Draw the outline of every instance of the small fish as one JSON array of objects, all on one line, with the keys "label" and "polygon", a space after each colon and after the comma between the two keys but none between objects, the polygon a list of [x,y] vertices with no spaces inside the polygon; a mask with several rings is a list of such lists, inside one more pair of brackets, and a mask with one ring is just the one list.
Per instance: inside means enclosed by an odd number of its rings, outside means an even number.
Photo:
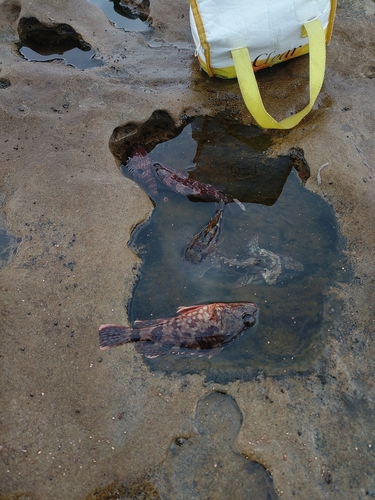
[{"label": "small fish", "polygon": [[245,272],[237,284],[237,286],[243,286],[252,283],[260,283],[264,282],[271,285],[285,278],[292,278],[297,274],[303,272],[304,266],[299,262],[288,256],[280,255],[259,247],[258,236],[255,236],[247,245],[249,257],[242,260],[236,259],[222,258],[224,263],[230,266]]},{"label": "small fish", "polygon": [[225,205],[222,201],[218,205],[215,214],[201,232],[196,235],[190,240],[184,253],[185,259],[195,264],[202,262],[216,247],[221,231],[221,221],[223,216]]},{"label": "small fish", "polygon": [[107,324],[100,326],[99,333],[100,349],[104,350],[131,342],[136,342],[136,350],[148,358],[154,358],[164,354],[193,354],[211,357],[219,352],[223,348],[238,337],[247,329],[255,325],[258,314],[258,306],[251,302],[240,302],[236,303],[214,303],[202,305],[196,305],[178,308],[176,316],[168,318],[140,321],[135,321],[133,328]]},{"label": "small fish", "polygon": [[289,150],[289,154],[291,161],[292,165],[297,172],[300,178],[302,185],[305,185],[307,181],[310,177],[310,168],[305,158],[303,149],[298,147],[293,147]]},{"label": "small fish", "polygon": [[132,155],[129,159],[125,166],[126,168],[142,187],[144,187],[147,192],[150,196],[156,196],[158,191],[157,184],[151,160],[143,146],[139,145],[135,145],[132,150]]},{"label": "small fish", "polygon": [[212,185],[195,180],[166,166],[164,166],[159,163],[153,163],[157,176],[162,183],[177,193],[198,198],[205,201],[215,201],[217,202],[222,201],[225,203],[231,203],[235,200],[231,196],[224,194],[219,191],[214,187]]}]

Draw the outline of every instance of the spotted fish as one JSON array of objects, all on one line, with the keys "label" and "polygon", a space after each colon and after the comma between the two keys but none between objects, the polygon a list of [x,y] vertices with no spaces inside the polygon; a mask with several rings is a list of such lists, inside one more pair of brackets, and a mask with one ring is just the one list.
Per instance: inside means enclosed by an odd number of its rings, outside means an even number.
[{"label": "spotted fish", "polygon": [[206,258],[208,254],[212,253],[216,247],[221,231],[221,223],[225,206],[224,202],[221,201],[218,205],[215,214],[204,228],[196,235],[191,239],[186,248],[184,254],[185,259],[192,263],[197,264],[201,262]]},{"label": "spotted fish", "polygon": [[195,180],[187,176],[159,163],[154,163],[153,165],[157,176],[161,183],[162,183],[174,191],[185,196],[191,196],[206,201],[214,201],[218,202],[222,201],[225,203],[231,203],[235,200],[230,196],[222,193],[214,187],[212,185]]},{"label": "spotted fish", "polygon": [[268,250],[260,248],[258,241],[258,236],[256,236],[250,240],[247,246],[249,257],[245,259],[232,259],[224,257],[222,259],[225,265],[233,267],[241,272],[242,275],[236,286],[242,286],[253,283],[260,283],[264,282],[271,285],[281,281],[286,278],[291,278],[304,271],[304,265],[290,257],[278,254]]},{"label": "spotted fish", "polygon": [[158,191],[157,186],[157,182],[155,176],[154,170],[152,166],[152,162],[146,151],[143,146],[139,145],[135,145],[132,150],[131,156],[125,166],[134,178],[146,191],[149,195],[155,197]]},{"label": "spotted fish", "polygon": [[305,158],[303,148],[294,147],[289,150],[289,154],[291,161],[292,165],[297,172],[300,178],[302,185],[305,185],[307,181],[310,177],[310,168]]},{"label": "spotted fish", "polygon": [[251,302],[240,302],[236,303],[214,303],[202,305],[196,305],[178,308],[176,316],[168,318],[140,321],[135,321],[134,326],[129,327],[107,324],[100,326],[99,333],[100,349],[104,350],[131,342],[136,342],[136,350],[148,358],[154,358],[164,354],[193,354],[211,357],[216,354],[223,348],[238,337],[247,329],[255,325],[258,314],[258,306]]}]

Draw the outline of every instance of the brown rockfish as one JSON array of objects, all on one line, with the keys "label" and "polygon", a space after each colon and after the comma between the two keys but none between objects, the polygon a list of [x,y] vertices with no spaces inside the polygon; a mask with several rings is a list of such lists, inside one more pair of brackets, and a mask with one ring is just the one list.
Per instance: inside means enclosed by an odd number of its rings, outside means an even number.
[{"label": "brown rockfish", "polygon": [[176,316],[168,318],[140,321],[135,321],[133,327],[129,327],[107,324],[100,326],[99,333],[100,349],[104,350],[131,342],[136,342],[136,350],[148,358],[154,358],[164,354],[193,354],[211,357],[216,354],[223,348],[238,337],[247,329],[255,325],[258,314],[258,306],[251,302],[239,302],[235,303],[214,303],[202,305],[196,305],[178,308]]},{"label": "brown rockfish", "polygon": [[132,149],[131,156],[128,161],[125,165],[126,168],[140,185],[151,196],[156,196],[158,191],[157,184],[154,171],[151,160],[143,146],[139,145],[135,145]]},{"label": "brown rockfish", "polygon": [[212,253],[216,246],[221,232],[221,221],[223,216],[225,205],[222,201],[219,204],[214,216],[210,220],[208,224],[196,235],[191,239],[186,248],[184,253],[185,259],[195,264],[202,262],[206,258],[208,254]]},{"label": "brown rockfish", "polygon": [[187,176],[159,163],[154,163],[153,165],[157,176],[161,183],[162,183],[174,191],[185,196],[191,196],[206,201],[215,201],[217,202],[222,201],[225,203],[231,203],[235,200],[231,196],[222,193],[214,187],[212,185],[195,180]]}]

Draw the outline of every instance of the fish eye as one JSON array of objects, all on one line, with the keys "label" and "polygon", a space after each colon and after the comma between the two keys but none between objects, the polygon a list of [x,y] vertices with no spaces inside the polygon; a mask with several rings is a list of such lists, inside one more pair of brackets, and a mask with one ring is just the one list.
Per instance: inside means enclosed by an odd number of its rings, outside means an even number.
[{"label": "fish eye", "polygon": [[243,312],[242,317],[244,324],[248,325],[249,324],[254,324],[254,320],[255,322],[253,315],[248,313],[244,313]]}]

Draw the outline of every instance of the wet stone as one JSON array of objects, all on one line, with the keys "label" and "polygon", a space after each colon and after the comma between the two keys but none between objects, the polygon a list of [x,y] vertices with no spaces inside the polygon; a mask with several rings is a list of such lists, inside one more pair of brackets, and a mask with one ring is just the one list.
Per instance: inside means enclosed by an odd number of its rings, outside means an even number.
[{"label": "wet stone", "polygon": [[210,498],[214,499],[224,498],[270,500],[278,498],[270,475],[263,466],[244,457],[235,450],[234,443],[242,424],[242,415],[234,399],[227,394],[213,393],[198,402],[196,417],[194,421],[195,434],[188,439],[178,439],[172,445],[162,468],[163,472],[163,478],[159,487],[160,492],[165,498],[194,499]]},{"label": "wet stone", "polygon": [[112,482],[101,488],[95,488],[84,500],[110,500],[114,499],[123,500],[137,499],[142,500],[162,500],[157,489],[154,484],[150,481],[148,477],[144,477],[137,480],[127,483]]},{"label": "wet stone", "polygon": [[[117,159],[123,163],[127,162],[131,153],[133,145],[142,144],[148,153],[160,143],[173,139],[180,133],[183,127],[176,127],[174,121],[168,113],[162,110],[155,110],[146,122],[140,123],[130,122],[115,128],[109,140],[109,147],[112,153]],[[186,124],[190,121],[187,117]]]},{"label": "wet stone", "polygon": [[0,89],[5,89],[9,87],[10,87],[11,83],[9,79],[5,78],[0,78]]}]

